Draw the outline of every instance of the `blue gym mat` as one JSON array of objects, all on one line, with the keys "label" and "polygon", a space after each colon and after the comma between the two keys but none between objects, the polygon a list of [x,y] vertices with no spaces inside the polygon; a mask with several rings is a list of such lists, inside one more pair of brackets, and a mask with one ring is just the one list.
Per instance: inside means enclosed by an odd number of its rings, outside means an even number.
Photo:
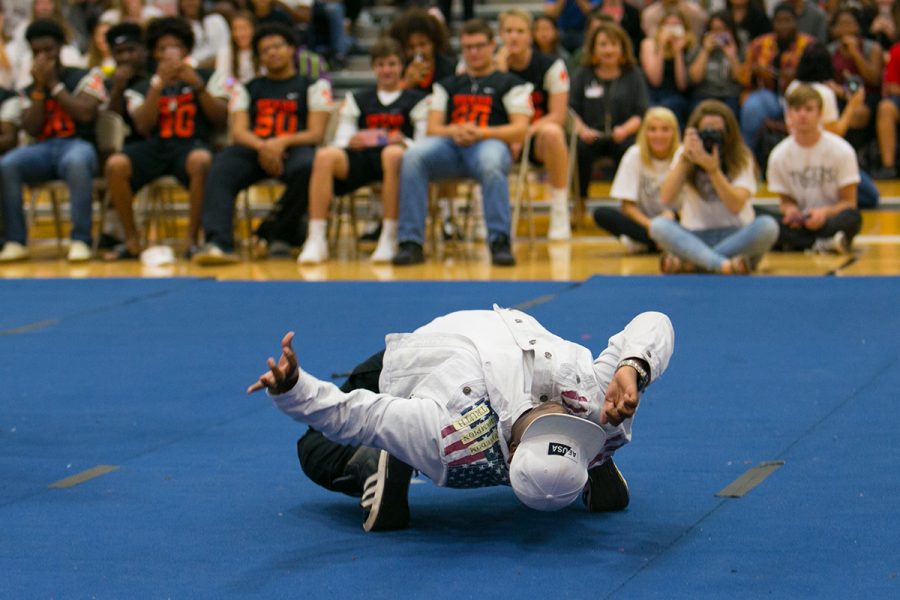
[{"label": "blue gym mat", "polygon": [[[885,278],[594,278],[582,283],[225,283],[199,279],[160,280],[0,281],[0,473],[0,598],[307,598],[486,597],[514,595],[557,598],[840,597],[894,598],[900,596],[900,429],[897,302],[900,280]],[[615,456],[633,494],[631,506],[621,514],[591,515],[578,504],[559,513],[541,514],[521,507],[509,489],[443,490],[426,481],[411,486],[412,528],[396,533],[364,534],[355,500],[319,489],[299,472],[294,441],[306,428],[278,412],[264,396],[243,395],[286,329],[297,331],[297,350],[303,367],[324,379],[345,372],[382,346],[385,332],[408,331],[451,309],[489,308],[492,303],[525,307],[553,332],[600,351],[608,338],[641,310],[661,310],[673,318],[677,347],[668,372],[648,390],[634,423],[634,441]],[[764,460],[785,463],[743,498],[719,498],[714,494]],[[113,465],[119,469],[66,489],[49,489],[49,484],[99,465]]]}]

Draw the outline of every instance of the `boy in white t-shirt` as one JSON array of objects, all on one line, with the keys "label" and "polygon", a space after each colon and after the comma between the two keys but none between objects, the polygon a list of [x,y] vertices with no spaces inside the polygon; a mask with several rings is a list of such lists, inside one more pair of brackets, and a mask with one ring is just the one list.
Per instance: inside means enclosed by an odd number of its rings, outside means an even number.
[{"label": "boy in white t-shirt", "polygon": [[849,252],[852,239],[860,230],[861,218],[857,205],[857,189],[860,179],[855,150],[848,142],[820,127],[823,103],[820,94],[809,85],[800,85],[787,96],[787,121],[792,134],[776,146],[768,159],[767,180],[769,189],[780,195],[780,234],[775,248],[783,250],[804,250],[812,248],[820,251]]}]

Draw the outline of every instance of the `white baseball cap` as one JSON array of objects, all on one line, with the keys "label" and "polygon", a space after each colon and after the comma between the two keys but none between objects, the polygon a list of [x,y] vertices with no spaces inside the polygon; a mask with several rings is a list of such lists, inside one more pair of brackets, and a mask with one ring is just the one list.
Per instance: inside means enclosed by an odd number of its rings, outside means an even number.
[{"label": "white baseball cap", "polygon": [[521,502],[530,508],[543,511],[554,511],[566,507],[576,499],[588,480],[587,466],[599,454],[608,436],[599,425],[576,416],[560,414],[547,414],[536,419],[527,427],[518,446],[514,452],[509,471],[510,482],[514,492]]}]

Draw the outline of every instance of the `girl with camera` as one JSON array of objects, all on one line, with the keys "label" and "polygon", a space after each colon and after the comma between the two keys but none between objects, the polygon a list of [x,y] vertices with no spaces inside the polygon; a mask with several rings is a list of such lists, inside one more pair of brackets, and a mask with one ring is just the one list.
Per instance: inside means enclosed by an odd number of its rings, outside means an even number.
[{"label": "girl with camera", "polygon": [[731,110],[723,102],[708,100],[698,105],[689,118],[684,143],[676,155],[673,166],[660,187],[660,198],[665,206],[673,208],[681,201],[681,223],[664,216],[655,217],[650,223],[650,236],[664,252],[660,262],[663,273],[700,272],[728,274],[749,274],[777,240],[779,229],[777,221],[769,215],[755,216],[750,200],[757,188],[752,155],[742,141],[737,123]]}]

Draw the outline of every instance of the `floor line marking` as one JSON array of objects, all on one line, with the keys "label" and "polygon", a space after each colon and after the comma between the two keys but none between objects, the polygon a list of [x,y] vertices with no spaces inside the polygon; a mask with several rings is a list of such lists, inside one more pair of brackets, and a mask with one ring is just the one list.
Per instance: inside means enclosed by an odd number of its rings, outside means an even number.
[{"label": "floor line marking", "polygon": [[116,465],[99,465],[50,484],[48,487],[54,489],[59,489],[70,488],[100,476],[119,469],[120,467]]},{"label": "floor line marking", "polygon": [[738,478],[727,486],[714,495],[718,497],[738,498],[742,497],[765,480],[770,475],[784,464],[784,460],[776,460],[774,461],[765,461],[749,469]]},{"label": "floor line marking", "polygon": [[59,321],[55,319],[50,319],[32,323],[17,327],[1,331],[0,332],[0,336],[7,336],[30,332],[50,327],[59,323]]}]

